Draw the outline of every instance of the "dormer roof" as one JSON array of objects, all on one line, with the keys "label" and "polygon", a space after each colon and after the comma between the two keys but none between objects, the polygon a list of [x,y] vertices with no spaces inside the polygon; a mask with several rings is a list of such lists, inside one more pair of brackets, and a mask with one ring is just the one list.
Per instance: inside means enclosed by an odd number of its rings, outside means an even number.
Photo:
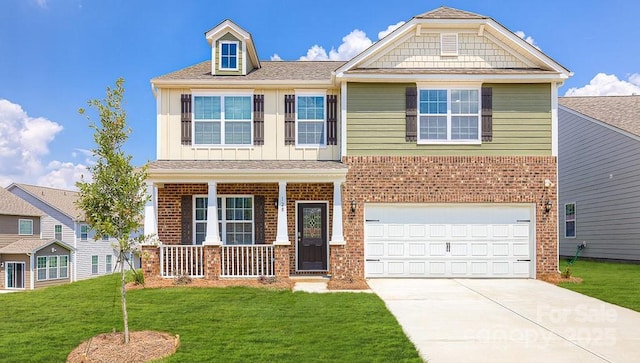
[{"label": "dormer roof", "polygon": [[[243,49],[253,65],[252,69],[257,69],[261,68],[260,62],[254,42],[251,34],[247,31],[229,19],[226,19],[220,23],[204,33],[207,41],[214,50],[216,46],[216,41],[220,39],[227,34],[231,33],[231,35],[244,43]],[[216,54],[212,51],[212,61],[215,61]],[[244,75],[251,71],[250,68],[243,72]]]}]

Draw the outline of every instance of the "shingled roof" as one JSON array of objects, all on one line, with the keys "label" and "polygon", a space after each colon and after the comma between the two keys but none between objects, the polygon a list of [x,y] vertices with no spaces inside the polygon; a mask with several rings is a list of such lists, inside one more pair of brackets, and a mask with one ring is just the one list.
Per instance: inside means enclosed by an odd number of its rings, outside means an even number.
[{"label": "shingled roof", "polygon": [[38,209],[12,193],[7,190],[3,188],[0,188],[0,214],[4,215],[25,216],[42,216],[44,213]]},{"label": "shingled roof", "polygon": [[632,95],[630,96],[597,96],[575,97],[559,97],[559,104],[574,111],[612,126],[638,136],[640,136],[640,95]]},{"label": "shingled roof", "polygon": [[415,16],[415,18],[422,19],[488,19],[489,17],[461,10],[443,6],[419,15]]},{"label": "shingled roof", "polygon": [[56,244],[64,248],[69,250],[73,250],[73,247],[59,241],[51,239],[21,239],[0,249],[0,254],[13,254],[34,253],[43,248],[52,244]]},{"label": "shingled roof", "polygon": [[78,192],[68,190],[46,187],[15,183],[14,186],[23,190],[35,198],[47,204],[71,218],[75,220],[84,220],[84,212],[75,204],[79,196]]},{"label": "shingled roof", "polygon": [[211,75],[211,59],[192,66],[167,74],[151,79],[152,83],[175,80],[184,81],[204,80],[223,83],[230,82],[263,81],[331,81],[332,72],[346,62],[326,61],[261,61],[261,68],[253,70],[244,76],[237,76]]}]

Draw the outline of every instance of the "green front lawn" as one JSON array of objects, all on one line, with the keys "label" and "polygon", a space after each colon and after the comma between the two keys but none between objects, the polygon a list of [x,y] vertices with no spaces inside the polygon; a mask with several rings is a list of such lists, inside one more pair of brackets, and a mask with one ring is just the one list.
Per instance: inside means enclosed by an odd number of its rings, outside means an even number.
[{"label": "green front lawn", "polygon": [[[572,276],[583,278],[583,282],[578,284],[570,283],[561,283],[559,286],[624,307],[640,312],[640,264],[615,263],[611,262],[599,262],[583,260],[579,259],[571,268]],[[567,265],[566,261],[561,261],[560,266],[562,272]]]},{"label": "green front lawn", "polygon": [[[372,362],[421,361],[413,345],[403,333],[401,328],[376,295],[360,293],[311,294],[295,292],[236,287],[232,288],[174,288],[133,290],[128,293],[130,330],[157,330],[180,335],[180,349],[166,362],[202,362],[206,361],[243,362],[300,362],[323,361]],[[0,294],[0,322],[2,329],[0,336],[0,361],[14,362],[23,361],[63,362],[70,351],[82,342],[97,334],[122,329],[121,315],[117,274],[67,285],[22,293]]]}]

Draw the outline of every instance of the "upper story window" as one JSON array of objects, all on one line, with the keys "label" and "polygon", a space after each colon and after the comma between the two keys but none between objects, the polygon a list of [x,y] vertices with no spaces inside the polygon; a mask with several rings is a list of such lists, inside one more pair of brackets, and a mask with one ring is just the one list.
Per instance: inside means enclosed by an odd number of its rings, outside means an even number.
[{"label": "upper story window", "polygon": [[252,144],[252,95],[200,95],[193,98],[194,104],[194,134],[193,145],[228,145],[235,146]]},{"label": "upper story window", "polygon": [[325,95],[298,95],[296,105],[296,130],[297,145],[310,146],[322,146],[326,145],[325,134],[326,125],[325,124]]},{"label": "upper story window", "polygon": [[21,235],[33,235],[33,220],[29,219],[19,219],[18,234]]},{"label": "upper story window", "polygon": [[419,111],[418,128],[418,143],[480,143],[480,126],[481,118],[480,89],[420,89],[418,96]]},{"label": "upper story window", "polygon": [[88,233],[89,229],[88,225],[84,224],[83,223],[80,227],[80,240],[82,241],[86,241],[88,238]]},{"label": "upper story window", "polygon": [[219,67],[220,70],[238,70],[238,42],[232,41],[220,41],[219,46],[220,49],[219,60],[220,58]]},{"label": "upper story window", "polygon": [[63,236],[62,233],[62,225],[54,225],[54,239],[61,241]]}]

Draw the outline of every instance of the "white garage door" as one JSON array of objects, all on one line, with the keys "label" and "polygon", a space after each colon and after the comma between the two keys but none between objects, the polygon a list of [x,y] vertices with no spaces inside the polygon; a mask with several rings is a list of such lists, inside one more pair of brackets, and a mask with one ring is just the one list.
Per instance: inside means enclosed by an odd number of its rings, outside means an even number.
[{"label": "white garage door", "polygon": [[515,277],[526,278],[535,276],[534,237],[533,205],[478,205],[474,204],[458,205],[431,205],[365,204],[365,274],[367,278],[382,277],[408,277],[511,278]]}]

